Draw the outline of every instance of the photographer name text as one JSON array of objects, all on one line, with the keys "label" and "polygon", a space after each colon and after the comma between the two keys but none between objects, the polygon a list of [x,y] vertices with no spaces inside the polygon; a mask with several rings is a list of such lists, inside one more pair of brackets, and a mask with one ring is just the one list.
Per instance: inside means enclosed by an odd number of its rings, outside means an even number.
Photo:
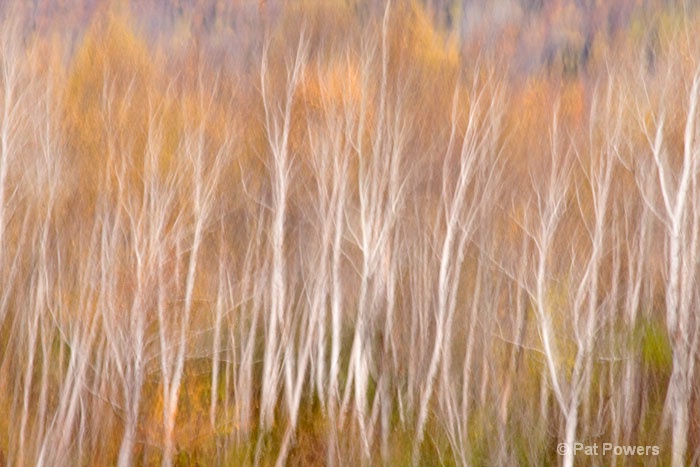
[{"label": "photographer name text", "polygon": [[592,444],[585,444],[580,442],[576,442],[571,445],[564,443],[560,443],[557,447],[557,451],[559,455],[564,455],[571,452],[575,455],[592,456],[658,456],[660,453],[660,447],[653,445],[617,445],[612,443]]}]

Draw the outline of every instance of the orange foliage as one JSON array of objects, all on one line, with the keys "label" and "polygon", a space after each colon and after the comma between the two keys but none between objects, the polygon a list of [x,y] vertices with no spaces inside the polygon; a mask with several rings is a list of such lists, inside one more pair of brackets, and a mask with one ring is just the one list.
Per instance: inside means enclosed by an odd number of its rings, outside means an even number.
[{"label": "orange foliage", "polygon": [[135,183],[143,166],[143,157],[149,112],[149,89],[154,75],[148,50],[144,42],[138,39],[123,17],[108,15],[104,20],[96,22],[87,33],[68,73],[68,81],[63,104],[66,117],[64,122],[66,129],[72,168],[77,179],[74,185],[82,207],[91,210],[102,184],[106,182],[105,188],[115,189],[118,183],[117,176],[126,168],[131,182]]},{"label": "orange foliage", "polygon": [[561,92],[561,118],[565,125],[572,129],[580,129],[586,123],[586,110],[585,108],[587,100],[585,94],[584,84],[579,80],[575,81],[567,81],[562,84]]}]

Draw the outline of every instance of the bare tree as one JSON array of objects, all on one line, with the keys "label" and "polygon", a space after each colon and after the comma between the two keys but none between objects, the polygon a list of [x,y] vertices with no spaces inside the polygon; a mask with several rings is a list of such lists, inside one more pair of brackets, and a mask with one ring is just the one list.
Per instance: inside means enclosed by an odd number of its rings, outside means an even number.
[{"label": "bare tree", "polygon": [[[200,115],[200,121],[186,120],[178,150],[183,166],[178,167],[173,186],[185,186],[190,190],[184,194],[191,203],[184,202],[184,210],[177,213],[176,227],[168,237],[161,240],[157,255],[159,292],[157,303],[163,389],[163,400],[164,446],[163,465],[172,465],[175,449],[173,435],[188,346],[194,302],[194,288],[198,269],[199,253],[205,231],[211,223],[223,157],[230,151],[231,135],[225,135],[222,144],[208,152],[206,134],[208,113],[216,94],[216,82],[213,89],[206,91],[200,76],[198,83],[198,94],[197,110]],[[187,249],[187,259],[183,266],[185,270],[184,281],[181,288],[176,284],[177,289],[183,294],[181,309],[176,307],[181,313],[171,313],[166,320],[165,312],[169,280],[164,277],[169,246],[177,250]],[[170,203],[167,191],[156,208],[167,212],[176,207]],[[191,174],[191,184],[183,178],[185,173]],[[180,257],[175,260],[180,267]],[[182,113],[187,115],[187,109]]]},{"label": "bare tree", "polygon": [[287,269],[285,247],[285,231],[292,154],[290,148],[290,133],[292,125],[292,110],[295,94],[300,81],[308,45],[308,40],[302,31],[292,64],[287,65],[285,80],[285,91],[280,103],[275,102],[270,94],[268,78],[269,59],[268,55],[269,41],[264,47],[260,71],[261,93],[265,115],[265,130],[271,153],[271,206],[272,224],[270,228],[271,258],[270,278],[271,284],[269,299],[270,314],[266,317],[266,332],[260,408],[260,424],[265,429],[272,427],[277,399],[282,362],[284,364],[285,380],[285,390],[288,407],[292,406],[291,393],[293,384],[291,380],[291,368],[292,362],[290,333],[290,321],[285,319],[285,311],[289,305],[287,298]]},{"label": "bare tree", "polygon": [[665,291],[666,322],[672,350],[673,365],[664,410],[665,418],[670,416],[672,420],[672,465],[677,466],[684,465],[687,451],[691,386],[697,343],[696,337],[698,324],[692,312],[695,280],[697,272],[696,260],[698,253],[698,228],[696,199],[700,195],[697,191],[699,145],[697,140],[698,130],[697,116],[700,87],[700,67],[695,70],[691,86],[687,91],[687,104],[680,166],[676,170],[670,160],[669,149],[665,140],[665,121],[666,109],[662,107],[655,112],[656,117],[651,127],[640,117],[644,133],[647,137],[653,158],[654,169],[661,197],[661,207],[645,196],[649,208],[658,215],[664,227],[667,245]]},{"label": "bare tree", "polygon": [[[441,366],[443,370],[443,384],[449,376],[452,329],[457,303],[457,297],[465,251],[490,198],[494,195],[493,189],[498,167],[498,149],[495,143],[499,130],[498,118],[500,110],[497,92],[486,86],[470,90],[471,104],[467,111],[465,128],[462,135],[458,136],[458,125],[459,89],[455,90],[449,143],[444,157],[440,201],[441,205],[440,218],[441,223],[434,242],[440,250],[437,283],[437,298],[433,347],[429,354],[429,362],[419,403],[413,459],[414,464],[419,461],[419,450],[422,441],[435,379]],[[475,291],[478,298],[478,282]]]}]

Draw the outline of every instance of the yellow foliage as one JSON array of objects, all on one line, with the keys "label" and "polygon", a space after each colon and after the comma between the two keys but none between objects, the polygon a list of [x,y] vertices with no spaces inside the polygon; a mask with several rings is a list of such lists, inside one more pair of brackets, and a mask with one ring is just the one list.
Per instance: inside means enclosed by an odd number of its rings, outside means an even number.
[{"label": "yellow foliage", "polygon": [[408,15],[408,31],[400,31],[401,34],[411,38],[411,50],[413,55],[423,64],[428,68],[434,70],[443,67],[453,67],[458,64],[459,58],[457,43],[454,37],[449,37],[435,28],[434,24],[426,10],[420,3],[413,1],[410,5],[410,9]]},{"label": "yellow foliage", "polygon": [[[105,18],[96,22],[87,33],[69,71],[67,88],[63,103],[66,115],[65,122],[68,137],[69,151],[73,157],[72,166],[80,182],[75,184],[79,189],[81,203],[88,203],[82,207],[89,208],[94,202],[105,176],[114,178],[125,164],[132,171],[143,167],[142,159],[148,116],[148,86],[153,76],[149,52],[144,42],[140,40],[128,26],[126,18],[109,13]],[[116,187],[116,179],[108,182],[108,187]],[[137,177],[138,173],[132,172],[130,177]]]},{"label": "yellow foliage", "polygon": [[306,79],[301,84],[300,94],[304,103],[313,111],[340,109],[344,103],[359,103],[362,91],[361,78],[357,68],[357,64],[353,61],[329,59],[318,65],[314,63],[309,65],[304,75]]}]

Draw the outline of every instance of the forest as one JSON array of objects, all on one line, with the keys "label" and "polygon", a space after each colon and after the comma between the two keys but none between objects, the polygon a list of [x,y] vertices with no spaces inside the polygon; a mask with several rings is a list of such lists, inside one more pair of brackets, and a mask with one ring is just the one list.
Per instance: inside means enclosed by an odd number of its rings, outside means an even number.
[{"label": "forest", "polygon": [[[700,455],[700,281],[700,5],[690,0],[31,0],[0,3],[0,466],[119,465],[484,465],[699,465]],[[600,446],[597,456],[583,451],[585,447]]]}]

